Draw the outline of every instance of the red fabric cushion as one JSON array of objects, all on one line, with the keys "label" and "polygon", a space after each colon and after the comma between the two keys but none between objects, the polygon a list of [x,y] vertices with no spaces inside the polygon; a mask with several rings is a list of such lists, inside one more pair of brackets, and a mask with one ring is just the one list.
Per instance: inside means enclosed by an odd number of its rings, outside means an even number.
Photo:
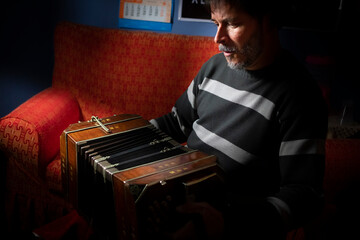
[{"label": "red fabric cushion", "polygon": [[327,139],[326,144],[326,162],[324,184],[324,191],[326,200],[330,203],[334,203],[336,196],[344,189],[348,188],[352,182],[360,182],[360,139]]},{"label": "red fabric cushion", "polygon": [[30,123],[21,119],[9,117],[5,117],[0,120],[0,147],[2,151],[8,155],[9,159],[14,159],[17,163],[22,169],[26,169],[27,172],[34,176],[38,176],[39,172],[38,166],[39,152],[39,137],[37,132],[34,126]]},{"label": "red fabric cushion", "polygon": [[39,173],[43,176],[46,166],[55,156],[59,152],[60,142],[60,136],[63,130],[71,123],[79,121],[79,108],[76,99],[67,91],[52,88],[48,88],[34,96],[3,118],[0,123],[0,131],[1,147],[9,154],[17,156],[22,156],[22,159],[36,159],[38,155],[38,161],[31,164],[39,167]]}]

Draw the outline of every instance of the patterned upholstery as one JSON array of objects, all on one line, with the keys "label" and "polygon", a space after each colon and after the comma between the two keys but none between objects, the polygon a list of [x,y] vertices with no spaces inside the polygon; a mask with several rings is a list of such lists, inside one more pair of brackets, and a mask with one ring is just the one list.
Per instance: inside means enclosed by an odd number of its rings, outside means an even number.
[{"label": "patterned upholstery", "polygon": [[121,31],[113,29],[103,29],[76,25],[68,23],[58,27],[55,41],[59,43],[55,47],[55,67],[53,77],[53,87],[70,90],[79,103],[83,119],[88,119],[93,115],[104,117],[120,113],[134,113],[139,114],[148,119],[168,113],[175,101],[187,87],[203,63],[218,51],[211,37],[188,36],[163,33],[155,34],[139,31]]},{"label": "patterned upholstery", "polygon": [[353,183],[360,182],[360,139],[328,139],[326,143],[326,153],[327,157],[326,162],[326,167],[324,183],[324,190],[327,203],[336,203],[337,199],[339,193],[344,190],[348,187]]},{"label": "patterned upholstery", "polygon": [[59,150],[59,137],[61,133],[69,124],[79,120],[79,111],[77,101],[67,91],[49,88],[31,98],[5,117],[1,119],[0,126],[0,133],[2,133],[1,141],[1,145],[7,152],[11,152],[13,156],[19,164],[29,171],[34,177],[43,176],[47,165],[55,156]]}]

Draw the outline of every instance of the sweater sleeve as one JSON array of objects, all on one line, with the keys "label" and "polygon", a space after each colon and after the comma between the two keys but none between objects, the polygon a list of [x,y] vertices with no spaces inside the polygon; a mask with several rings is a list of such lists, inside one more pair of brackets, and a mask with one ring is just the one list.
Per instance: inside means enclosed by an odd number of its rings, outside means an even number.
[{"label": "sweater sleeve", "polygon": [[194,121],[198,118],[196,112],[194,104],[194,93],[196,90],[194,87],[194,81],[192,81],[187,90],[179,97],[171,111],[171,112],[153,120],[149,121],[158,128],[160,129],[180,143],[186,142],[187,138],[192,130],[192,125]]},{"label": "sweater sleeve", "polygon": [[[279,122],[280,128],[279,135],[281,143],[279,151],[279,162],[281,182],[280,185],[280,190],[274,197],[285,203],[290,211],[290,217],[289,221],[291,228],[295,228],[304,224],[317,215],[321,211],[323,204],[323,193],[322,188],[325,166],[325,141],[327,130],[327,107],[316,85],[305,84],[304,86],[297,86],[298,90],[283,101],[283,105],[279,111]],[[306,97],[303,96],[306,91]]]}]

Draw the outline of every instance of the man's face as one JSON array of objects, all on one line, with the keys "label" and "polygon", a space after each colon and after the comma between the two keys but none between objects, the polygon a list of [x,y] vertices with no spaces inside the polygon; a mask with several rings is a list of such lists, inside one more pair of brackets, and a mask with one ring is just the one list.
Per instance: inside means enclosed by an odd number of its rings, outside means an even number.
[{"label": "man's face", "polygon": [[211,19],[217,26],[217,31],[214,40],[219,46],[219,50],[223,52],[229,66],[234,69],[239,69],[244,68],[249,70],[256,69],[256,64],[262,52],[262,38],[261,25],[257,19],[242,11],[240,11],[226,4],[222,4],[215,9],[212,9]]}]

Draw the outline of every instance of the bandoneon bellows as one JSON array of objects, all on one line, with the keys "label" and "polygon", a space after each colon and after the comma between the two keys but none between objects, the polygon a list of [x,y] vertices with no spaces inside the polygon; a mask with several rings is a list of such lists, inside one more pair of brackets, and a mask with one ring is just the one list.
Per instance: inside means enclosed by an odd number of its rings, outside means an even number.
[{"label": "bandoneon bellows", "polygon": [[169,236],[179,228],[187,219],[176,211],[175,207],[188,201],[206,201],[215,206],[219,204],[219,194],[215,192],[221,189],[222,180],[221,172],[216,163],[216,157],[187,147],[180,144],[152,125],[140,116],[131,114],[122,114],[101,119],[94,117],[88,121],[71,124],[62,134],[60,138],[60,149],[63,187],[68,201],[89,221],[98,235],[107,239],[145,239],[162,238]]}]

